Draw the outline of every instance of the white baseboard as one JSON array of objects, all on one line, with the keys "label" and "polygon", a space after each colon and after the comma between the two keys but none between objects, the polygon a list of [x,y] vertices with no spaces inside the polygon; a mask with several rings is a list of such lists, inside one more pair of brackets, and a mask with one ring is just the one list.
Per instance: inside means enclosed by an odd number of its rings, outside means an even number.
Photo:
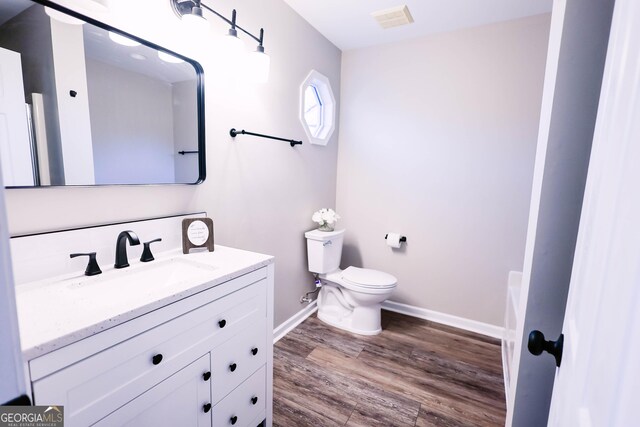
[{"label": "white baseboard", "polygon": [[274,336],[274,344],[282,338],[288,333],[310,316],[317,311],[317,302],[315,299],[314,301],[295,314],[291,317],[275,328],[273,332]]},{"label": "white baseboard", "polygon": [[498,326],[472,320],[418,307],[386,300],[382,305],[383,309],[415,317],[454,327],[491,337],[501,339],[504,334],[504,328]]},{"label": "white baseboard", "polygon": [[505,340],[503,339],[501,342],[502,365],[503,369],[503,382],[505,390],[505,401],[509,403],[510,391],[510,374],[508,370],[509,365],[509,361],[507,359],[507,345]]}]

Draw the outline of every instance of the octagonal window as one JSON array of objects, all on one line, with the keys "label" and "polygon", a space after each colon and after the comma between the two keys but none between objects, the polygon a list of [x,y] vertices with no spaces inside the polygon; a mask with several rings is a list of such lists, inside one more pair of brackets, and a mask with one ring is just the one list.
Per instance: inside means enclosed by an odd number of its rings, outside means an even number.
[{"label": "octagonal window", "polygon": [[335,128],[335,99],[328,78],[313,69],[300,87],[300,121],[309,139],[312,144],[326,145],[328,142]]},{"label": "octagonal window", "polygon": [[316,138],[322,129],[323,123],[323,105],[320,96],[316,87],[312,85],[308,85],[305,90],[304,97],[304,121],[310,132]]}]

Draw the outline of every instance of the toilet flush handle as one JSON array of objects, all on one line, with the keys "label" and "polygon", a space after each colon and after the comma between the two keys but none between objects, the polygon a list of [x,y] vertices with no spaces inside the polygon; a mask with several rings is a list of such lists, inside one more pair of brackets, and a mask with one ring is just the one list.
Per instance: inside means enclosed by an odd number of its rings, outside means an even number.
[{"label": "toilet flush handle", "polygon": [[328,241],[327,241],[323,243],[323,247],[327,246],[332,244],[332,241],[330,240]]}]

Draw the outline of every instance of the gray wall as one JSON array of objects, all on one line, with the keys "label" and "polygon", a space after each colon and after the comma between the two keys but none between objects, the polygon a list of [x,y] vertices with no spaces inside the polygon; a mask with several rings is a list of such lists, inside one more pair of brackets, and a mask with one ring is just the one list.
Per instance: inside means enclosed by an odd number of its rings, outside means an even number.
[{"label": "gray wall", "polygon": [[[342,67],[342,105],[338,177],[337,209],[342,218],[339,226],[347,228],[343,266],[354,265],[382,270],[398,276],[399,285],[391,300],[495,325],[502,325],[509,270],[522,270],[550,16],[541,15],[523,19],[375,47],[345,52]],[[409,244],[395,252],[385,245],[384,234],[396,231],[407,236]]]},{"label": "gray wall", "polygon": [[174,146],[173,111],[173,92],[171,84],[134,72],[98,61],[87,59],[86,64],[95,175],[95,184],[158,183],[175,183],[174,159],[177,154]]},{"label": "gray wall", "polygon": [[[229,29],[213,16],[210,36],[200,41],[195,40],[174,15],[168,1],[146,0],[142,1],[112,0],[109,15],[96,18],[165,47],[192,56],[204,66],[206,85],[207,179],[203,185],[84,188],[67,188],[12,190],[6,191],[10,232],[15,234],[205,210],[214,219],[216,243],[276,255],[275,321],[277,325],[300,309],[299,297],[314,286],[306,267],[306,253],[303,232],[314,227],[310,217],[314,210],[335,204],[337,155],[337,132],[327,147],[312,146],[307,143],[294,149],[285,143],[244,136],[232,140],[227,132],[234,127],[304,140],[304,132],[298,120],[299,86],[312,67],[328,76],[339,101],[341,52],[280,0],[247,0],[240,3],[230,0],[215,1],[215,9],[228,14],[235,7],[238,11],[240,24],[255,32],[265,27],[265,47],[272,60],[270,82],[265,86],[235,85],[220,76],[220,71],[231,65],[219,55],[217,40]],[[247,49],[255,50],[255,45],[247,42]]]}]

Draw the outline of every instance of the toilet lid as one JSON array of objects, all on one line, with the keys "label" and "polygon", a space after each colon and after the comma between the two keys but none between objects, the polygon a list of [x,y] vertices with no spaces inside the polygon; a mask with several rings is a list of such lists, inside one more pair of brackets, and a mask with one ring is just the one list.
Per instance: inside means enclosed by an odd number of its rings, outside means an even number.
[{"label": "toilet lid", "polygon": [[358,286],[370,288],[390,288],[395,286],[397,282],[396,278],[390,274],[375,270],[353,267],[349,267],[342,271],[341,277],[345,281]]}]

